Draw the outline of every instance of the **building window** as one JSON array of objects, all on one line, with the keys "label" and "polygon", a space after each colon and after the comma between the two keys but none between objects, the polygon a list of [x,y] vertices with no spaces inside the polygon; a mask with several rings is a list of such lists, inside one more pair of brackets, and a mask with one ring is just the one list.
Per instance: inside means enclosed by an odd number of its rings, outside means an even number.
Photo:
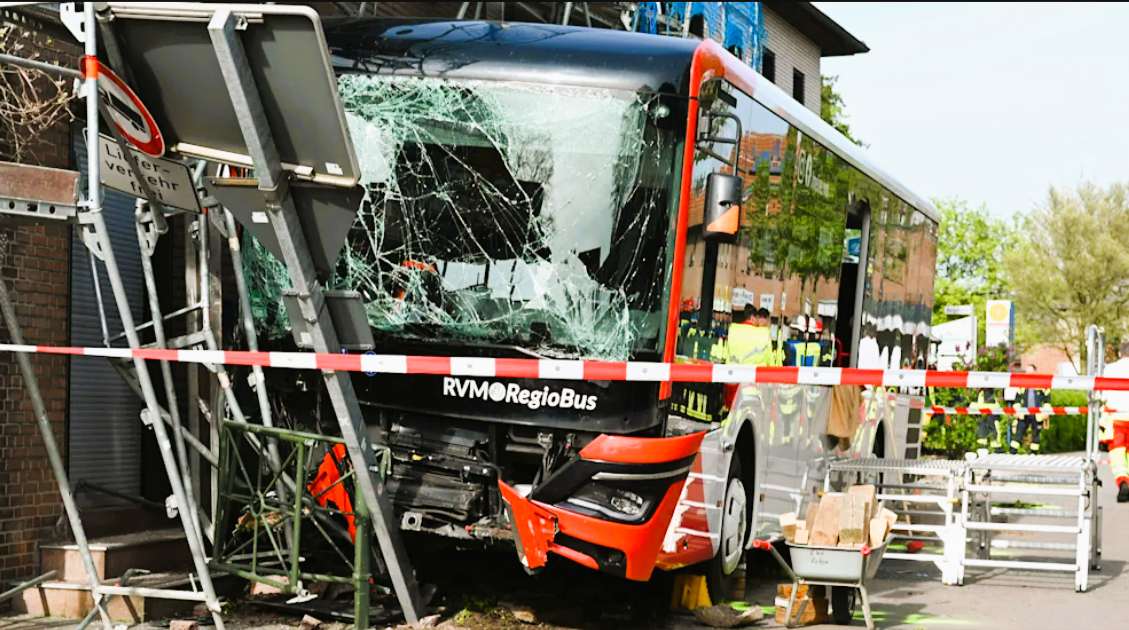
[{"label": "building window", "polygon": [[744,60],[743,50],[741,46],[733,45],[726,50],[739,59]]},{"label": "building window", "polygon": [[805,90],[804,82],[805,78],[804,74],[798,70],[793,69],[793,83],[792,96],[799,103],[804,104]]},{"label": "building window", "polygon": [[765,49],[763,54],[761,74],[769,81],[775,83],[775,55],[772,51]]},{"label": "building window", "polygon": [[689,24],[689,34],[703,40],[706,38],[706,34],[705,19],[703,15],[699,14],[691,17]]}]

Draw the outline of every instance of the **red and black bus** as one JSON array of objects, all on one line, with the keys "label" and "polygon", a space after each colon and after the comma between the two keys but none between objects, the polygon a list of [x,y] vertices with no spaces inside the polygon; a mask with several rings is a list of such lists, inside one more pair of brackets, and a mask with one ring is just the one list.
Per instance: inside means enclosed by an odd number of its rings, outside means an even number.
[{"label": "red and black bus", "polygon": [[[370,19],[327,22],[326,33],[353,142],[362,167],[365,198],[333,283],[362,293],[379,354],[496,358],[591,359],[632,363],[714,361],[749,304],[767,317],[778,358],[797,340],[837,349],[820,359],[836,365],[894,368],[926,365],[938,221],[934,208],[873,165],[860,149],[715,42],[541,24]],[[920,441],[921,397],[911,391],[868,390],[847,432],[829,427],[832,387],[663,383],[502,378],[469,370],[462,376],[386,375],[354,378],[374,443],[387,445],[394,454],[387,486],[403,529],[462,539],[515,538],[521,560],[532,571],[555,555],[634,580],[647,580],[654,571],[707,562],[715,589],[736,568],[752,537],[775,527],[777,517],[813,491],[810,472],[820,461],[849,454],[915,458]],[[854,238],[860,250],[849,256],[845,244]]]}]

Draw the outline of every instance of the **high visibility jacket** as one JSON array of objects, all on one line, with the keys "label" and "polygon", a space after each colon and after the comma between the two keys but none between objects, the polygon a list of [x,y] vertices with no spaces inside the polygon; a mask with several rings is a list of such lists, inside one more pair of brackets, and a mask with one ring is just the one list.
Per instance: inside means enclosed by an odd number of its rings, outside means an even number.
[{"label": "high visibility jacket", "polygon": [[715,340],[710,350],[710,362],[715,363],[722,364],[726,362],[727,346],[725,340]]},{"label": "high visibility jacket", "polygon": [[822,353],[822,349],[820,343],[816,342],[791,342],[795,355],[796,366],[803,366],[812,367],[820,365],[820,357]]},{"label": "high visibility jacket", "polygon": [[1113,420],[1112,422],[1111,414],[1103,413],[1099,416],[1099,421],[1100,435],[1099,440],[1101,443],[1110,444],[1114,439]]},{"label": "high visibility jacket", "polygon": [[334,504],[335,509],[345,513],[349,533],[354,543],[356,539],[355,520],[353,514],[353,502],[349,490],[341,479],[347,472],[347,454],[345,446],[338,443],[324,458],[313,481],[308,487],[309,492],[314,496],[317,503],[324,508],[330,503]]},{"label": "high visibility jacket", "polygon": [[773,357],[772,343],[770,330],[766,327],[743,324],[735,324],[729,327],[728,340],[728,363],[733,364],[762,366],[771,365]]}]

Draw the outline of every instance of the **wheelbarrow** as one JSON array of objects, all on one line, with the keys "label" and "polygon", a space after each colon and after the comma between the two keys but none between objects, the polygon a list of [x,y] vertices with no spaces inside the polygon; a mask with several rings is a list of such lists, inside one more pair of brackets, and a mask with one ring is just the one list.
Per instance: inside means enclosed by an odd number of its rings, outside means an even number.
[{"label": "wheelbarrow", "polygon": [[825,546],[799,545],[788,542],[792,560],[791,567],[772,544],[780,540],[779,536],[771,539],[754,541],[755,548],[769,551],[792,580],[793,585],[785,615],[786,627],[793,628],[802,616],[808,601],[803,601],[797,611],[793,614],[800,585],[823,585],[831,588],[831,617],[835,624],[848,626],[852,621],[857,595],[861,602],[868,630],[874,630],[875,626],[871,612],[866,584],[868,580],[874,578],[892,536],[887,537],[879,547],[845,548]]}]

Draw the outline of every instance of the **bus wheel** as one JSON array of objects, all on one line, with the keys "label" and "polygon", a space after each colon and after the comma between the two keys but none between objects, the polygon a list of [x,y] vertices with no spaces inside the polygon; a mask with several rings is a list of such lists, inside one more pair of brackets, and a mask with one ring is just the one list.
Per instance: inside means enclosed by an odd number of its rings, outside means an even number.
[{"label": "bus wheel", "polygon": [[743,483],[741,456],[734,452],[731,460],[722,512],[718,552],[709,564],[707,579],[711,603],[718,604],[730,599],[730,588],[733,582],[733,575],[739,566],[744,555],[751,519],[752,505],[748,498],[749,489]]}]

